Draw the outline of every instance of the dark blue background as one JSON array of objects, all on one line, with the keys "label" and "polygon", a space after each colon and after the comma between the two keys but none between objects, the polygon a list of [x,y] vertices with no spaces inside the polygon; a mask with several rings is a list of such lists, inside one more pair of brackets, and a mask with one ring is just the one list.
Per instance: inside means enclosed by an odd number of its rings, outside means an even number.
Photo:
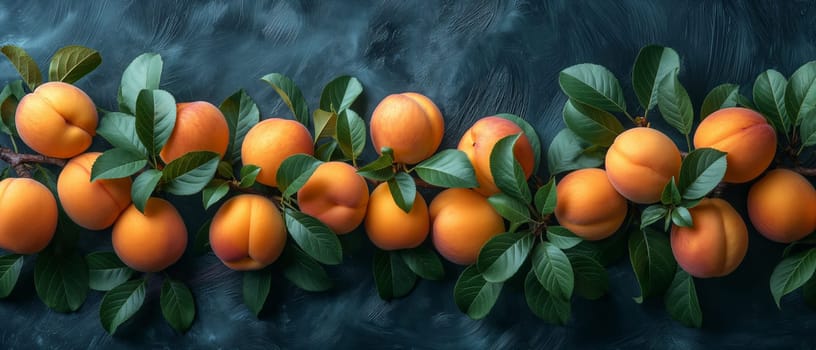
[{"label": "dark blue background", "polygon": [[[366,88],[359,112],[367,118],[378,101],[391,92],[417,91],[433,98],[447,120],[444,148],[455,147],[462,132],[476,119],[499,112],[516,113],[534,124],[545,147],[563,125],[560,114],[565,98],[557,86],[557,72],[570,65],[587,62],[605,65],[617,75],[626,90],[630,107],[637,105],[630,86],[630,68],[640,47],[653,42],[676,49],[682,58],[681,78],[698,110],[707,91],[724,82],[740,84],[747,95],[757,74],[772,67],[788,76],[800,65],[816,57],[816,4],[810,1],[496,1],[302,1],[3,1],[0,5],[0,43],[22,46],[46,69],[49,56],[59,47],[76,43],[100,50],[104,64],[78,83],[102,109],[115,109],[119,78],[127,63],[143,52],[159,52],[165,61],[162,86],[181,101],[206,100],[217,104],[242,87],[258,102],[263,117],[291,115],[271,88],[258,78],[277,71],[294,79],[314,109],[324,84],[342,73],[357,76]],[[214,256],[187,256],[169,272],[191,285],[197,304],[197,317],[191,331],[180,336],[161,320],[156,282],[142,311],[113,338],[105,333],[98,320],[100,293],[94,292],[78,312],[67,315],[51,312],[35,297],[30,258],[19,285],[10,298],[0,302],[0,344],[5,348],[149,347],[154,348],[467,348],[725,348],[814,348],[816,315],[796,294],[784,299],[781,312],[773,303],[767,282],[783,248],[751,232],[748,257],[730,277],[696,282],[704,314],[704,329],[686,329],[668,318],[659,299],[639,305],[632,300],[639,292],[626,258],[610,268],[610,294],[598,301],[575,300],[571,320],[566,327],[549,326],[533,316],[519,291],[506,287],[490,317],[474,322],[457,310],[451,292],[460,269],[449,264],[444,282],[421,282],[408,298],[386,303],[376,295],[370,267],[371,247],[361,238],[362,248],[347,256],[343,265],[329,269],[337,288],[321,295],[303,292],[276,276],[268,305],[259,320],[242,304],[240,275],[223,267]],[[206,216],[197,197],[177,199],[191,232],[196,230]],[[82,241],[86,249],[110,247],[107,233],[85,232]],[[730,187],[728,197],[743,214],[745,186]],[[9,62],[0,63],[0,83],[18,79]]]}]

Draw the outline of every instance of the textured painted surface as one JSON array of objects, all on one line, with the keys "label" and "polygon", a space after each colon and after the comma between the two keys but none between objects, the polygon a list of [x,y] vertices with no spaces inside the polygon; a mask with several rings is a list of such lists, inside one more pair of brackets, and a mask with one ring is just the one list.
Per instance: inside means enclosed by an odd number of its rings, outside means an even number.
[{"label": "textured painted surface", "polygon": [[[163,88],[174,93],[178,100],[206,100],[217,103],[242,87],[258,102],[263,117],[290,115],[278,97],[259,78],[267,73],[282,72],[295,80],[314,107],[323,85],[336,75],[351,74],[367,87],[360,113],[368,117],[376,102],[390,93],[415,90],[434,98],[447,119],[444,147],[454,147],[462,131],[476,119],[499,111],[519,114],[536,126],[545,146],[562,126],[560,112],[565,98],[557,86],[557,72],[570,65],[589,61],[611,68],[625,86],[631,107],[637,103],[629,86],[630,67],[640,47],[653,42],[675,48],[682,57],[682,79],[697,109],[708,90],[723,82],[740,83],[746,94],[759,72],[772,67],[789,76],[800,64],[816,58],[816,3],[805,1],[501,1],[272,1],[0,1],[0,43],[20,45],[29,51],[42,66],[57,47],[79,43],[99,50],[104,58],[101,68],[78,83],[104,109],[114,109],[120,74],[131,59],[143,52],[159,52],[164,58]],[[816,311],[806,308],[797,294],[784,299],[781,312],[774,305],[766,282],[783,248],[752,233],[748,257],[730,277],[696,282],[704,316],[704,330],[686,329],[667,318],[659,299],[637,305],[630,299],[639,293],[626,258],[610,268],[610,294],[594,303],[577,298],[568,327],[547,326],[529,312],[518,289],[506,288],[490,317],[474,322],[457,311],[451,293],[459,268],[447,265],[448,278],[441,282],[421,282],[409,297],[389,303],[381,301],[375,292],[370,268],[371,246],[361,238],[362,248],[347,257],[343,265],[329,269],[337,288],[323,295],[301,292],[277,276],[266,310],[258,321],[242,304],[239,275],[224,268],[213,256],[187,257],[169,272],[191,285],[198,306],[195,324],[187,334],[177,335],[161,320],[156,283],[142,311],[114,337],[107,336],[98,321],[99,293],[93,293],[78,313],[66,315],[50,312],[37,299],[33,289],[33,261],[28,261],[18,288],[8,300],[0,301],[0,342],[3,348],[249,348],[445,348],[449,349],[582,348],[810,348],[816,345]],[[205,216],[196,197],[178,200],[191,231],[195,230]],[[85,249],[110,246],[106,233],[87,232]],[[0,83],[16,79],[16,74],[8,63],[0,63]],[[744,216],[744,187],[735,187],[731,199]]]}]

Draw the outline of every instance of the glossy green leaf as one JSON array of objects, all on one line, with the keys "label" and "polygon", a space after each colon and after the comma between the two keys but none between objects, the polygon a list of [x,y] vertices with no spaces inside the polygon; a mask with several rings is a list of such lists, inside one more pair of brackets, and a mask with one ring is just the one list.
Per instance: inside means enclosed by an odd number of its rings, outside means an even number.
[{"label": "glossy green leaf", "polygon": [[416,165],[415,170],[418,176],[423,180],[431,185],[448,188],[470,188],[478,186],[474,169],[470,161],[465,153],[459,150],[447,149],[439,152],[427,159]]},{"label": "glossy green leaf", "polygon": [[660,294],[668,288],[671,283],[675,273],[676,265],[669,241],[666,235],[648,228],[641,230],[635,230],[629,236],[629,253],[630,261],[641,291],[641,296],[634,299],[641,303],[644,298]]},{"label": "glossy green leaf", "polygon": [[284,197],[290,197],[296,193],[308,180],[317,168],[322,162],[311,156],[306,154],[296,154],[286,158],[281,164],[276,175],[277,184]]},{"label": "glossy green leaf", "polygon": [[70,45],[58,49],[51,59],[48,73],[50,81],[61,81],[71,84],[77,81],[98,67],[102,62],[101,55],[95,50],[86,47],[75,45]]},{"label": "glossy green leaf", "polygon": [[209,230],[212,220],[211,218],[205,221],[199,228],[196,233],[193,239],[192,246],[192,251],[197,257],[206,253],[210,250],[209,234]]},{"label": "glossy green leaf", "polygon": [[307,214],[291,209],[285,209],[285,222],[291,236],[299,246],[310,256],[321,263],[329,265],[334,265],[339,264],[342,260],[342,248],[338,238],[328,227],[317,219]]},{"label": "glossy green leaf", "polygon": [[801,116],[799,133],[799,137],[801,140],[803,148],[804,147],[816,145],[816,108],[809,114]]},{"label": "glossy green leaf", "polygon": [[547,240],[553,245],[561,249],[570,249],[583,242],[583,238],[577,236],[573,233],[567,229],[561,226],[548,226],[546,234]]},{"label": "glossy green leaf", "polygon": [[417,195],[416,184],[413,178],[408,174],[404,172],[397,172],[395,176],[387,181],[388,186],[393,199],[397,206],[402,209],[405,213],[409,213],[413,207]]},{"label": "glossy green leaf", "polygon": [[310,116],[307,104],[300,89],[295,84],[291,79],[278,73],[272,73],[260,78],[269,84],[276,92],[287,106],[292,112],[298,122],[308,127],[310,120]]},{"label": "glossy green leaf", "polygon": [[91,253],[85,256],[89,271],[89,287],[94,290],[101,291],[108,291],[116,287],[129,280],[134,271],[122,262],[114,252],[106,251],[100,251]]},{"label": "glossy green leaf", "polygon": [[428,280],[440,280],[444,278],[445,272],[441,261],[436,253],[425,245],[421,245],[415,248],[401,250],[400,253],[405,264],[417,275]]},{"label": "glossy green leaf", "polygon": [[513,121],[515,123],[522,129],[530,144],[533,150],[535,160],[532,174],[538,173],[542,156],[542,147],[540,139],[534,127],[527,121],[513,114],[504,113],[500,113],[495,115],[495,116]]},{"label": "glossy green leaf", "polygon": [[641,48],[635,61],[632,72],[632,84],[638,100],[645,111],[651,110],[658,102],[658,91],[661,83],[665,77],[680,69],[680,61],[679,56],[676,51],[670,48],[656,45],[649,45]]},{"label": "glossy green leaf", "polygon": [[105,330],[110,334],[114,334],[118,327],[132,317],[143,305],[146,293],[146,279],[137,279],[122,284],[105,293],[101,300],[99,314],[100,321]]},{"label": "glossy green leaf", "polygon": [[272,272],[268,269],[262,269],[260,270],[243,272],[242,291],[244,304],[257,316],[259,315],[268,297],[271,288]]},{"label": "glossy green leaf", "polygon": [[655,204],[649,206],[645,208],[641,214],[641,222],[640,227],[643,228],[647,227],[660,220],[664,218],[669,212],[668,208],[660,204]]},{"label": "glossy green leaf", "polygon": [[454,287],[454,301],[459,309],[473,319],[481,319],[488,315],[497,300],[502,290],[503,284],[490,282],[484,279],[475,265],[471,265],[462,272]]},{"label": "glossy green leaf", "polygon": [[495,236],[488,241],[481,249],[478,257],[477,266],[484,279],[491,282],[504,282],[515,274],[527,258],[531,251],[535,242],[535,237],[528,232],[507,232]]},{"label": "glossy green leaf", "polygon": [[[0,92],[0,122],[0,132],[13,136],[17,136],[16,123],[15,125],[16,110],[20,99],[14,95],[12,86],[16,83],[9,83]],[[19,85],[19,87],[22,91],[22,81],[16,81]]]},{"label": "glossy green leaf", "polygon": [[260,121],[260,113],[256,104],[250,96],[242,89],[241,89],[223,101],[219,107],[227,122],[229,130],[229,141],[225,158],[236,162],[241,160],[241,146],[246,135],[251,128]]},{"label": "glossy green leaf", "polygon": [[136,119],[135,123],[136,129],[136,133],[150,155],[155,155],[159,153],[169,138],[174,128],[176,120],[176,103],[174,97],[168,92],[161,90],[143,90],[138,93],[135,113]]},{"label": "glossy green leaf", "polygon": [[89,288],[89,270],[84,258],[76,252],[69,253],[64,255],[58,254],[53,250],[46,250],[39,254],[35,263],[34,276],[35,289],[41,300],[50,308],[55,311],[65,313],[77,310],[85,301]]},{"label": "glossy green leaf", "polygon": [[240,179],[239,188],[246,188],[250,187],[255,184],[257,176],[260,172],[261,168],[252,164],[248,164],[243,166],[240,170]]},{"label": "glossy green leaf", "polygon": [[360,168],[357,173],[364,177],[378,181],[387,181],[394,177],[395,173],[393,167],[393,155],[386,153],[384,153],[376,159],[368,164]]},{"label": "glossy green leaf", "polygon": [[496,185],[502,192],[526,203],[532,201],[532,196],[523,170],[514,155],[514,146],[521,134],[509,135],[497,141],[490,155],[490,170]]},{"label": "glossy green leaf", "polygon": [[592,107],[573,100],[569,100],[565,103],[562,114],[564,121],[567,127],[579,137],[595,145],[606,147],[610,146],[618,135],[625,129],[614,115],[604,110]]},{"label": "glossy green leaf", "polygon": [[313,112],[314,132],[314,141],[317,142],[320,138],[325,137],[334,137],[336,134],[336,128],[338,116],[337,114],[332,112],[323,110],[322,109],[318,109]]},{"label": "glossy green leaf", "polygon": [[144,209],[148,199],[152,194],[162,177],[162,172],[155,169],[149,169],[137,176],[133,182],[131,189],[131,195],[134,205],[140,212],[144,213]]},{"label": "glossy green leaf", "polygon": [[803,285],[814,276],[814,272],[816,272],[816,249],[810,249],[789,256],[782,260],[774,269],[771,275],[770,282],[770,290],[777,307],[781,308],[780,303],[782,297],[797,289]]},{"label": "glossy green leaf", "polygon": [[534,203],[536,208],[541,216],[549,215],[553,213],[557,202],[555,177],[551,177],[549,181],[537,190],[534,196]]},{"label": "glossy green leaf", "polygon": [[0,51],[6,56],[25,82],[32,92],[38,85],[42,84],[42,75],[40,70],[33,58],[22,48],[11,45],[7,45],[0,47]]},{"label": "glossy green leaf", "polygon": [[715,111],[725,108],[734,107],[738,105],[739,89],[739,85],[726,83],[717,86],[711,90],[702,103],[700,111],[700,119],[703,119]]},{"label": "glossy green leaf", "polygon": [[98,179],[115,179],[128,177],[143,169],[147,164],[147,160],[144,155],[129,149],[119,148],[112,148],[102,153],[93,163],[91,170],[90,178],[92,182]]},{"label": "glossy green leaf", "polygon": [[363,87],[357,78],[349,76],[339,76],[326,85],[322,92],[320,100],[320,109],[337,113],[338,115],[351,106],[352,104],[363,91]]},{"label": "glossy green leaf", "polygon": [[570,301],[552,295],[540,282],[532,269],[527,275],[524,282],[524,293],[526,302],[535,315],[546,322],[553,324],[563,325],[568,322],[571,312],[571,305]]},{"label": "glossy green leaf", "polygon": [[[129,114],[136,114],[138,107],[137,99],[142,90],[154,90],[159,88],[160,81],[163,67],[163,62],[160,55],[153,53],[145,53],[135,58],[126,68],[123,73],[118,94],[119,108],[121,112]],[[175,104],[172,109],[175,111]]]},{"label": "glossy green leaf", "polygon": [[669,182],[665,185],[661,195],[661,203],[665,205],[677,205],[681,202],[682,198],[678,187],[675,180],[673,175]]},{"label": "glossy green leaf", "polygon": [[770,69],[758,75],[753,86],[753,98],[757,109],[768,121],[779,134],[787,134],[791,125],[791,121],[785,104],[786,100],[785,96],[788,83],[786,78],[780,72]]},{"label": "glossy green leaf", "polygon": [[681,206],[679,206],[674,208],[671,212],[672,223],[677,226],[682,227],[692,227],[693,223],[691,215],[688,209]]},{"label": "glossy green leaf", "polygon": [[234,177],[234,169],[233,164],[227,161],[221,160],[218,165],[216,172],[217,176],[222,178],[225,179],[233,179]]},{"label": "glossy green leaf", "polygon": [[515,228],[523,224],[531,221],[529,210],[526,204],[515,198],[503,193],[498,193],[487,198],[488,201],[498,214],[510,222],[511,226],[510,231],[515,231]]},{"label": "glossy green leaf", "polygon": [[619,82],[612,72],[600,65],[584,63],[572,66],[561,71],[559,75],[559,84],[563,92],[571,99],[596,108],[612,112],[622,112],[626,111],[626,104],[622,89]]},{"label": "glossy green leaf", "polygon": [[0,299],[8,297],[11,293],[16,285],[23,267],[24,259],[23,255],[11,254],[8,254],[0,256]]},{"label": "glossy green leaf", "polygon": [[558,132],[552,141],[548,150],[547,158],[550,175],[554,175],[568,171],[577,169],[598,167],[603,164],[605,157],[606,150],[602,148],[596,148],[576,135],[569,129],[565,128]]},{"label": "glossy green leaf", "polygon": [[203,188],[202,193],[202,198],[204,209],[208,209],[215,204],[225,197],[229,192],[230,187],[229,182],[224,180],[218,179],[213,179]]},{"label": "glossy green leaf", "polygon": [[663,300],[667,310],[671,317],[686,326],[700,328],[702,325],[702,312],[699,305],[699,301],[696,293],[694,281],[692,277],[682,269],[678,268],[668,289]]},{"label": "glossy green leaf", "polygon": [[786,108],[791,122],[791,126],[798,126],[808,116],[813,115],[816,108],[816,61],[812,61],[803,65],[792,74],[788,82],[785,93]]},{"label": "glossy green leaf", "polygon": [[283,265],[283,273],[285,278],[302,290],[313,292],[320,292],[328,290],[332,288],[333,284],[322,265],[310,256],[304,252],[297,246],[293,244],[288,244],[282,257]]},{"label": "glossy green leaf", "polygon": [[202,191],[213,178],[217,169],[220,158],[218,153],[207,151],[192,151],[170,162],[164,169],[162,173],[162,178],[167,184],[166,190],[170,193],[177,195],[191,195]]},{"label": "glossy green leaf", "polygon": [[345,156],[355,161],[363,151],[365,147],[367,138],[365,121],[355,112],[350,109],[345,109],[337,116],[336,130],[338,145]]},{"label": "glossy green leaf", "polygon": [[702,198],[714,189],[720,182],[725,174],[727,166],[726,153],[710,148],[698,148],[688,154],[683,160],[681,167],[678,187],[682,195],[682,199],[692,200]]},{"label": "glossy green leaf", "polygon": [[590,257],[578,254],[567,254],[574,273],[574,293],[590,300],[595,300],[605,295],[608,290],[609,284],[609,278],[606,270],[598,261]]},{"label": "glossy green leaf", "polygon": [[113,146],[117,148],[127,149],[147,156],[148,152],[136,132],[136,119],[134,116],[118,112],[109,112],[104,115],[100,122],[99,126],[96,131],[98,135],[102,137],[106,140]]},{"label": "glossy green leaf", "polygon": [[384,300],[389,300],[402,297],[410,293],[416,283],[416,275],[409,267],[402,258],[398,252],[390,252],[378,250],[374,254],[373,267],[373,271],[376,289],[380,297]]},{"label": "glossy green leaf", "polygon": [[160,304],[163,317],[177,332],[184,333],[191,327],[196,314],[194,298],[189,288],[183,282],[169,278],[166,278],[163,283],[160,296]]},{"label": "glossy green leaf", "polygon": [[568,257],[560,248],[549,242],[543,242],[537,245],[533,252],[532,258],[533,270],[540,283],[550,294],[559,299],[570,300],[574,287],[574,273]]},{"label": "glossy green leaf", "polygon": [[661,114],[665,121],[681,133],[687,135],[691,133],[692,126],[694,119],[694,112],[691,100],[686,90],[680,82],[677,74],[675,73],[664,78],[660,85],[658,93],[658,106]]}]

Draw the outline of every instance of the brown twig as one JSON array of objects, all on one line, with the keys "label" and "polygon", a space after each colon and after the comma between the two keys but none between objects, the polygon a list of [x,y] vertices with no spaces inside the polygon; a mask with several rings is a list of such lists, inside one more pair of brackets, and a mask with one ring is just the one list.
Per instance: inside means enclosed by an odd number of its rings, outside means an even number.
[{"label": "brown twig", "polygon": [[11,149],[4,147],[0,147],[0,160],[1,160],[9,164],[20,177],[31,177],[31,163],[48,164],[64,167],[66,163],[66,159],[55,158],[37,154],[26,154],[18,153]]}]

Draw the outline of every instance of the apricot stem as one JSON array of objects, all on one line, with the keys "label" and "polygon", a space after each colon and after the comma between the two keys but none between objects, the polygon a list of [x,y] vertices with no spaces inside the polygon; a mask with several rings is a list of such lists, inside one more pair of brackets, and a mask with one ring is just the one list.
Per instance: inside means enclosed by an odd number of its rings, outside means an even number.
[{"label": "apricot stem", "polygon": [[1,160],[9,164],[17,173],[20,177],[31,177],[31,173],[28,164],[33,163],[49,164],[64,167],[66,163],[65,159],[54,158],[38,154],[23,154],[15,152],[14,150],[6,147],[0,147],[0,160]]}]

